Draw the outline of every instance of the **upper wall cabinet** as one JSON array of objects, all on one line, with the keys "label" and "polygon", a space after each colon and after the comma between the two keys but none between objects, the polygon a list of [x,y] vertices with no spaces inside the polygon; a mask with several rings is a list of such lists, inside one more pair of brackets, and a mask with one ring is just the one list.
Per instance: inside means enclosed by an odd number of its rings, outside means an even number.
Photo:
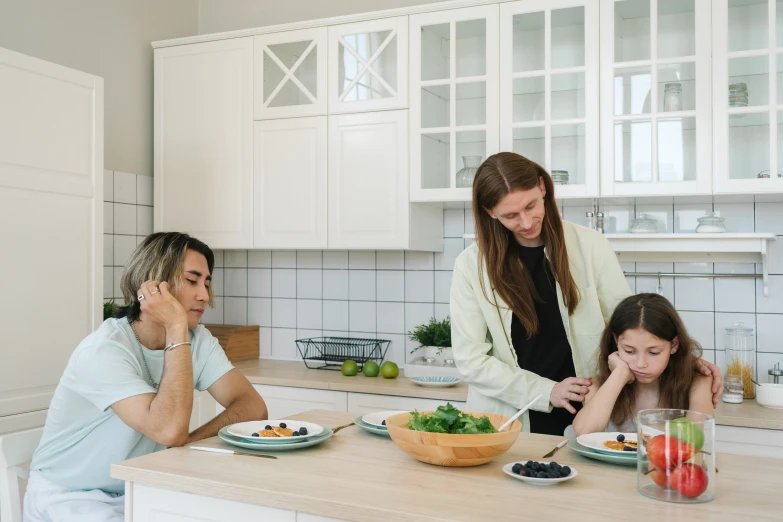
[{"label": "upper wall cabinet", "polygon": [[411,181],[410,192],[411,201],[470,201],[473,174],[480,163],[498,150],[498,4],[420,14],[410,17],[411,75],[410,170]]},{"label": "upper wall cabinet", "polygon": [[783,70],[783,1],[759,0],[716,0],[713,4],[714,136],[715,193],[758,193],[783,192]]},{"label": "upper wall cabinet", "polygon": [[710,0],[601,0],[601,129],[602,195],[639,196],[693,194],[710,194],[712,189],[711,75]]},{"label": "upper wall cabinet", "polygon": [[527,0],[500,5],[500,150],[515,152],[535,161],[553,173],[559,185],[556,189],[557,199],[572,197],[594,197],[599,195],[598,145],[599,113],[597,104],[599,84],[599,0],[567,0],[533,1]]},{"label": "upper wall cabinet", "polygon": [[254,37],[254,75],[255,83],[254,106],[254,116],[255,120],[322,115],[327,113],[327,92],[326,77],[327,55],[326,51],[327,27],[267,34]]},{"label": "upper wall cabinet", "polygon": [[154,231],[181,231],[191,234],[215,248],[252,248],[253,199],[252,182],[253,135],[252,90],[253,43],[250,37],[162,48],[155,51],[154,106]]},{"label": "upper wall cabinet", "polygon": [[331,114],[408,108],[408,21],[406,16],[397,17],[329,27],[329,110]]}]

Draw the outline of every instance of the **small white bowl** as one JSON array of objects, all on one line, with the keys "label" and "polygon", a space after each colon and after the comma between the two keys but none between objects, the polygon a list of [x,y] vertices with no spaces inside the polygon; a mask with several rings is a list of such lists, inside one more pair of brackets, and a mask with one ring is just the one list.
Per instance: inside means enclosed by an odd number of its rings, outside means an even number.
[{"label": "small white bowl", "polygon": [[755,386],[756,394],[756,400],[758,404],[765,407],[783,409],[783,384],[763,383]]},{"label": "small white bowl", "polygon": [[[513,472],[512,469],[517,462],[512,462],[505,465],[502,469],[504,473],[516,479],[533,485],[542,486],[547,486],[570,480],[576,477],[578,474],[576,469],[570,466],[569,467],[571,471],[567,477],[547,479],[542,478],[526,477],[521,476]],[[519,461],[518,463],[525,465],[528,461]],[[550,461],[539,461],[539,463],[548,464]]]}]

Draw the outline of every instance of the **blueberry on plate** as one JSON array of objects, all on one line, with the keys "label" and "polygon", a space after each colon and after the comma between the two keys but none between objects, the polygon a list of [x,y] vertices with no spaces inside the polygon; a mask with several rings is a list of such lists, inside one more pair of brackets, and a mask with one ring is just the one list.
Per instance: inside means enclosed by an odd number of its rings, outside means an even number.
[{"label": "blueberry on plate", "polygon": [[381,424],[384,426],[386,425],[386,420],[383,420]]},{"label": "blueberry on plate", "polygon": [[302,426],[299,431],[299,434],[305,436],[303,435],[307,435],[308,431],[306,427]]},{"label": "blueberry on plate", "polygon": [[253,432],[255,433],[252,433],[252,437],[259,437],[259,434],[257,432]]},{"label": "blueberry on plate", "polygon": [[523,468],[522,464],[518,463],[515,463],[512,468],[512,472],[516,474],[520,474],[520,472]]},{"label": "blueberry on plate", "polygon": [[300,433],[295,431],[296,432],[293,432],[292,436],[297,437],[295,436],[300,436]]},{"label": "blueberry on plate", "polygon": [[620,442],[624,442],[625,440],[625,436],[622,434],[618,434],[616,438],[617,441]]},{"label": "blueberry on plate", "polygon": [[286,423],[280,423],[279,427],[282,428],[287,428],[287,427]]},{"label": "blueberry on plate", "polygon": [[539,471],[536,476],[538,477],[536,478],[548,478],[548,474],[542,471]]},{"label": "blueberry on plate", "polygon": [[629,446],[625,446],[623,450],[623,451],[627,451],[632,452],[636,451],[635,449]]},{"label": "blueberry on plate", "polygon": [[264,429],[267,430],[271,430],[272,428],[272,426],[270,425],[266,425]]},{"label": "blueberry on plate", "polygon": [[566,466],[563,466],[560,471],[562,476],[565,477],[570,476],[571,471],[570,467]]}]

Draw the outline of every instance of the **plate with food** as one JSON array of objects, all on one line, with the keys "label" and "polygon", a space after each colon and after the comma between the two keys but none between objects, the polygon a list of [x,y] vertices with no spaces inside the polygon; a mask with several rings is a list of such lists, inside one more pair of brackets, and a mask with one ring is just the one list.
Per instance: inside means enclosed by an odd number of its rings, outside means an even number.
[{"label": "plate with food", "polygon": [[561,465],[556,462],[521,461],[509,463],[502,467],[504,473],[516,479],[535,485],[543,486],[552,485],[575,478],[578,474],[576,469],[567,465]]},{"label": "plate with food", "polygon": [[387,428],[383,425],[379,426],[370,424],[364,421],[362,417],[357,417],[354,422],[358,426],[371,433],[378,435],[384,436],[390,439],[390,435]]},{"label": "plate with food", "polygon": [[601,453],[616,455],[627,455],[632,458],[636,457],[638,446],[636,433],[606,432],[596,432],[578,436],[577,440],[581,445]]},{"label": "plate with food", "polygon": [[251,421],[234,424],[226,427],[226,431],[229,435],[251,441],[257,444],[278,443],[299,442],[303,440],[321,435],[325,431],[322,426],[308,422],[288,420],[265,420],[261,421]]},{"label": "plate with food", "polygon": [[569,439],[567,446],[575,452],[585,457],[596,460],[613,464],[629,466],[637,466],[637,462],[636,453],[622,454],[615,454],[601,453],[590,448],[588,448],[582,445],[575,439]]},{"label": "plate with food", "polygon": [[293,443],[289,442],[275,442],[275,439],[270,439],[270,442],[262,443],[255,442],[258,439],[249,439],[242,437],[237,437],[229,434],[226,426],[219,431],[218,435],[220,439],[232,445],[243,448],[264,451],[293,451],[319,444],[327,440],[333,435],[333,431],[329,428],[323,428],[323,432],[319,435],[308,438],[297,440]]},{"label": "plate with food", "polygon": [[386,429],[386,421],[390,416],[395,415],[401,413],[407,413],[407,411],[384,411],[380,412],[376,412],[364,415],[360,419],[365,423],[369,425],[381,428]]}]

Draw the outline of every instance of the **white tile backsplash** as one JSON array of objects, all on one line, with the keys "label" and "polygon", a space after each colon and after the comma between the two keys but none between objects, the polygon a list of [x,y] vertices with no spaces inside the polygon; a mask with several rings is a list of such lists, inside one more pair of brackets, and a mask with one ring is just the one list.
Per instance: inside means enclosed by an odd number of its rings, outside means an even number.
[{"label": "white tile backsplash", "polygon": [[[260,325],[260,356],[301,360],[294,344],[295,338],[334,335],[383,338],[392,340],[386,358],[402,364],[418,355],[408,353],[416,344],[408,340],[406,332],[434,317],[441,320],[449,315],[449,294],[455,259],[474,240],[461,238],[464,233],[475,233],[471,206],[454,204],[444,210],[444,251],[438,253],[393,251],[323,251],[215,250],[215,268],[212,282],[216,308],[208,308],[201,322]],[[681,202],[661,199],[652,204],[625,199],[604,207],[607,232],[627,230],[631,217],[647,212],[660,220],[662,229],[684,232],[695,230],[697,219],[715,207],[725,217],[729,231],[772,232],[782,237],[770,244],[770,295],[764,298],[761,280],[720,278],[712,279],[662,277],[664,295],[675,303],[692,336],[704,346],[704,358],[723,364],[724,328],[741,319],[757,330],[759,378],[766,379],[765,365],[783,357],[783,342],[778,341],[779,324],[783,323],[783,203],[753,203],[751,198],[683,198]],[[153,178],[110,171],[104,173],[104,297],[123,301],[118,285],[125,261],[142,238],[152,232]],[[753,273],[755,266],[743,263],[622,263],[624,270],[651,272]],[[655,291],[658,277],[629,277],[629,283],[634,291]],[[562,213],[583,225],[586,206],[564,201]]]}]

